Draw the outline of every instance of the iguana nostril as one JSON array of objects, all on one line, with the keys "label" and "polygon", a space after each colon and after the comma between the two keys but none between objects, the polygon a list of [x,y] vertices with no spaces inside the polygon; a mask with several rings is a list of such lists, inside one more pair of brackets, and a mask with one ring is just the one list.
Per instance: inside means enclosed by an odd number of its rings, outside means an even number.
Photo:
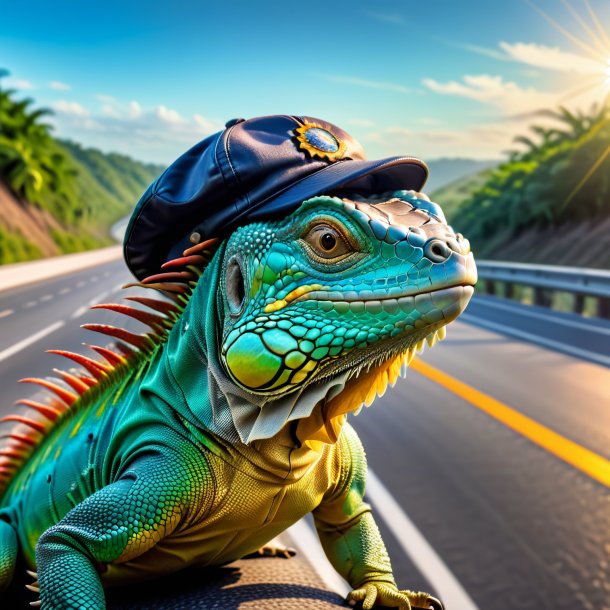
[{"label": "iguana nostril", "polygon": [[446,242],[438,239],[431,239],[424,246],[424,256],[433,262],[443,262],[448,259],[452,251]]}]

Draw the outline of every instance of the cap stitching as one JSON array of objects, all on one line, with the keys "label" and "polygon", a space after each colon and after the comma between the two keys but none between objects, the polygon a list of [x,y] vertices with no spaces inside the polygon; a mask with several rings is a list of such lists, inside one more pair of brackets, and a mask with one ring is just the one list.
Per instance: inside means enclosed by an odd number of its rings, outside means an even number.
[{"label": "cap stitching", "polygon": [[[228,131],[225,138],[224,146],[227,159],[230,168],[240,189],[241,197],[245,198],[246,202],[246,210],[250,205],[250,200],[247,192],[243,188],[237,170],[233,164],[231,157],[229,137],[235,125],[233,125]],[[239,210],[235,210],[239,213]]]}]

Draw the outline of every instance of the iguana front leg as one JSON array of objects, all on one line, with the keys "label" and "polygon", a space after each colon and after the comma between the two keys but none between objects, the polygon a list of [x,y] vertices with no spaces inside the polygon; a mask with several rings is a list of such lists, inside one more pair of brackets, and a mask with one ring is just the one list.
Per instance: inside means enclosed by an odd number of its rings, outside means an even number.
[{"label": "iguana front leg", "polygon": [[377,605],[406,610],[413,608],[427,608],[443,609],[439,601],[425,593],[398,589],[393,576],[390,559],[368,504],[363,502],[366,474],[366,459],[361,444],[352,429],[344,429],[348,436],[341,442],[348,447],[349,455],[342,451],[342,457],[349,465],[349,471],[342,479],[340,486],[313,512],[317,531],[326,554],[335,569],[354,587],[347,599],[351,604],[362,600],[364,610],[369,610]]},{"label": "iguana front leg", "polygon": [[138,467],[130,470],[119,480],[88,497],[40,537],[36,549],[36,558],[42,610],[104,609],[105,601],[100,575],[106,564],[129,561],[149,550],[178,526],[186,509],[185,479],[180,476],[179,469],[159,460],[143,460]]}]

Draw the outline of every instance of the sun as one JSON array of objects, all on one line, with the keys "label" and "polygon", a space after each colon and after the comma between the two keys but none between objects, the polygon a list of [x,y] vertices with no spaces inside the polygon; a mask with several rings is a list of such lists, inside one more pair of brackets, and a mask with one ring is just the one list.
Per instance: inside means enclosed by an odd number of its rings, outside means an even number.
[{"label": "sun", "polygon": [[606,85],[610,86],[610,58],[608,58],[607,63],[605,70],[606,79],[605,80]]}]

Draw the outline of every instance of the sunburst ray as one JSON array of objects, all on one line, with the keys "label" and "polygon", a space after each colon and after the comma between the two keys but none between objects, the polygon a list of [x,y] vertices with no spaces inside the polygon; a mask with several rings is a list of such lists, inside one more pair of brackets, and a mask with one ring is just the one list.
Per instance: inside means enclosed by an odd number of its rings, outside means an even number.
[{"label": "sunburst ray", "polygon": [[[593,175],[601,165],[610,153],[610,146],[609,144],[599,157],[576,185],[561,205],[560,210],[562,210],[566,208],[586,183]],[[606,123],[609,122],[607,118]]]},{"label": "sunburst ray", "polygon": [[600,33],[591,28],[582,17],[572,6],[567,0],[561,0],[562,3],[571,14],[585,32],[595,44],[598,50],[606,56],[610,51],[610,45],[608,42],[604,32]]},{"label": "sunburst ray", "polygon": [[599,34],[605,42],[607,51],[610,50],[610,38],[598,18],[596,14],[592,8],[588,0],[583,0],[585,5],[586,6],[592,21],[599,33]]},{"label": "sunburst ray", "polygon": [[599,61],[605,64],[608,58],[606,54],[599,51],[581,40],[560,24],[530,0],[524,0],[528,4],[556,29],[570,40],[590,57]]}]

